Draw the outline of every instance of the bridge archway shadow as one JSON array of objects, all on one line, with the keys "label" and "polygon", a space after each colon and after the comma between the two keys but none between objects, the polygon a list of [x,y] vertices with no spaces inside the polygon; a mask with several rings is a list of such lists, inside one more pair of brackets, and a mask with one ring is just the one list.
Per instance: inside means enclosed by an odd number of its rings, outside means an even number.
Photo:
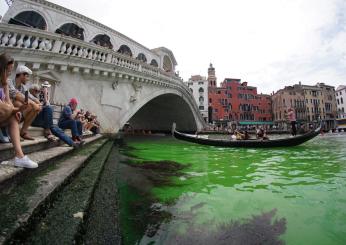
[{"label": "bridge archway shadow", "polygon": [[190,107],[186,101],[181,97],[175,94],[165,94],[156,97],[145,104],[128,120],[133,129],[138,130],[149,130],[153,132],[170,132],[173,122],[176,122],[178,130],[185,131],[196,131],[197,127],[195,119]]}]

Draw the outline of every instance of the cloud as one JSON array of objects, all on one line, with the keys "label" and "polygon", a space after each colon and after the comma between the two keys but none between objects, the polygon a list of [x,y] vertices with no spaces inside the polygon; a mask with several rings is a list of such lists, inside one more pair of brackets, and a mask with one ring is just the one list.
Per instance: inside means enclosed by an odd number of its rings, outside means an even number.
[{"label": "cloud", "polygon": [[346,83],[344,80],[346,73],[345,65],[346,61],[346,2],[342,0],[241,0],[220,0],[212,2],[205,0],[179,0],[173,1],[151,0],[143,1],[139,0],[117,1],[100,0],[96,1],[86,0],[51,0],[53,2],[73,10],[98,21],[116,30],[149,48],[164,46],[172,50],[178,63],[177,69],[185,81],[192,75],[199,74],[206,77],[210,61],[214,65],[219,83],[226,77],[240,78],[253,86],[257,86],[259,92],[269,93],[273,91],[300,81],[306,84],[321,82],[336,86]]}]

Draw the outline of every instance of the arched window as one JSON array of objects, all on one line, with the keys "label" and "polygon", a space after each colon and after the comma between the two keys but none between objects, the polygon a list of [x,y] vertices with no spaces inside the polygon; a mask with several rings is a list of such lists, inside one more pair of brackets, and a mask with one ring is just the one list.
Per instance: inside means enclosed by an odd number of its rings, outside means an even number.
[{"label": "arched window", "polygon": [[101,46],[104,47],[111,49],[113,49],[113,46],[110,40],[110,37],[108,35],[102,34],[100,34],[96,36],[91,40],[91,42]]},{"label": "arched window", "polygon": [[132,52],[130,48],[126,45],[121,45],[121,46],[118,50],[119,53],[132,57]]},{"label": "arched window", "polygon": [[55,31],[56,33],[68,36],[82,40],[84,40],[84,29],[80,27],[73,23],[66,23],[60,27]]},{"label": "arched window", "polygon": [[170,59],[167,55],[165,55],[163,61],[163,69],[167,72],[173,72],[173,65]]},{"label": "arched window", "polygon": [[199,93],[203,93],[204,91],[204,90],[201,86],[199,89]]},{"label": "arched window", "polygon": [[36,12],[32,11],[25,11],[20,13],[13,18],[10,19],[9,24],[12,24],[24,26],[46,30],[47,25],[46,22],[42,16]]},{"label": "arched window", "polygon": [[150,65],[155,66],[153,67],[158,67],[158,64],[156,60],[154,59],[152,59]]},{"label": "arched window", "polygon": [[142,53],[138,54],[138,55],[136,59],[144,62],[147,62],[147,60],[146,56]]},{"label": "arched window", "polygon": [[204,97],[202,96],[199,97],[199,102],[202,103],[204,102]]}]

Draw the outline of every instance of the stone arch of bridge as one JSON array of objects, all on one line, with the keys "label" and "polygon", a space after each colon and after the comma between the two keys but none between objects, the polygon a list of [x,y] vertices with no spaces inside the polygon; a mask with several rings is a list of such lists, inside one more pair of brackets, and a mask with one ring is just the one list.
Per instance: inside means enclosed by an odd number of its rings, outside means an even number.
[{"label": "stone arch of bridge", "polygon": [[[12,18],[9,21],[10,24],[21,25],[28,26],[34,28],[45,30],[49,29],[48,28],[48,24],[46,18],[39,12],[35,10],[29,10],[25,11],[22,11],[18,13]],[[38,23],[42,25],[42,26],[37,25]],[[33,24],[36,24],[36,26],[33,26]]]},{"label": "stone arch of bridge", "polygon": [[173,91],[159,91],[146,98],[141,100],[138,104],[124,114],[120,123],[120,128],[122,128],[128,121],[134,129],[139,129],[157,131],[168,131],[172,128],[172,123],[176,121],[178,130],[190,131],[194,131],[198,129],[198,118],[189,100],[184,97],[180,92],[171,90]]}]

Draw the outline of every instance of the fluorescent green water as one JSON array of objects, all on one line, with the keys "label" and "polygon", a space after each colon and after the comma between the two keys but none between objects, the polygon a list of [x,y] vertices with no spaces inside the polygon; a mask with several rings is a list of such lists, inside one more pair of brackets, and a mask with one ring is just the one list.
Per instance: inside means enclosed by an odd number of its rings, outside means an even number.
[{"label": "fluorescent green water", "polygon": [[[150,235],[136,230],[136,218],[139,214],[130,207],[136,199],[139,208],[144,197],[142,192],[138,194],[131,184],[125,181],[120,184],[120,199],[124,241],[125,244],[147,244],[151,242],[158,244],[176,244],[172,240],[179,234],[183,236],[190,236],[185,232],[192,227],[206,227],[212,235],[213,231],[221,230],[220,225],[236,221],[242,221],[272,210],[277,210],[272,220],[272,224],[277,220],[286,220],[286,229],[278,239],[287,244],[346,244],[346,135],[335,135],[333,136],[321,136],[298,147],[270,149],[236,149],[202,146],[175,140],[170,137],[156,137],[128,140],[128,145],[134,148],[125,152],[142,160],[149,161],[160,161],[165,160],[174,161],[187,166],[182,170],[183,176],[171,177],[174,185],[168,185],[148,187],[148,191],[155,201],[153,205],[147,204],[151,209],[156,208],[171,214],[170,218],[163,221],[159,224],[156,232]],[[215,244],[222,243],[219,239]],[[132,175],[129,179],[138,177]],[[141,214],[148,210],[141,210]]]}]

